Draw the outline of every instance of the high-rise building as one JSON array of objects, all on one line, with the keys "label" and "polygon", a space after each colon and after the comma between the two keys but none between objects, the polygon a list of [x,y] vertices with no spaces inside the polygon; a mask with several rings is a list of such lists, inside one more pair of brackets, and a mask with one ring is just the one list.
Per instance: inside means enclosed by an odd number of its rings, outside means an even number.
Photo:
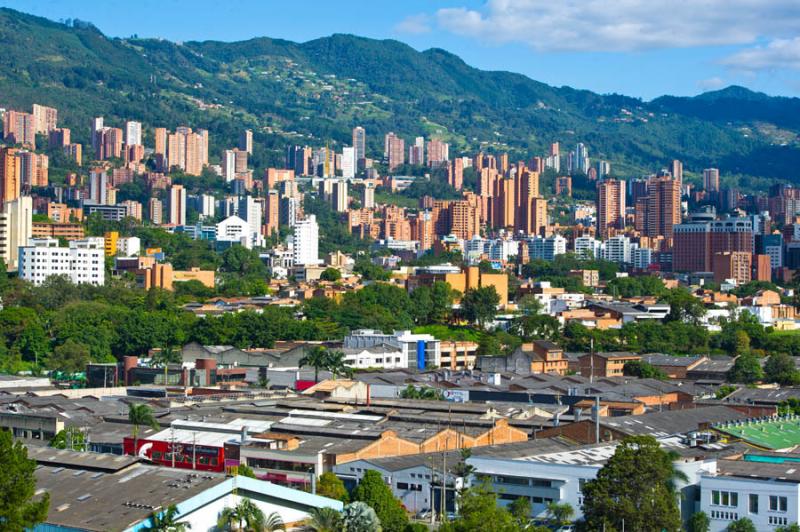
[{"label": "high-rise building", "polygon": [[294,225],[294,229],[292,237],[293,251],[293,262],[295,266],[316,265],[320,263],[318,250],[319,230],[315,215],[310,215],[304,219],[296,221]]},{"label": "high-rise building", "polygon": [[189,127],[177,127],[175,134],[167,134],[167,165],[169,170],[176,166],[187,174],[197,176],[201,174],[203,167],[208,164],[208,131],[200,129],[194,132]]},{"label": "high-rise building", "polygon": [[267,192],[265,206],[265,233],[267,237],[278,231],[280,223],[280,197],[278,191],[274,190],[268,190]]},{"label": "high-rise building", "polygon": [[172,185],[169,190],[168,200],[169,216],[169,223],[172,225],[186,225],[186,191],[182,185]]},{"label": "high-rise building", "polygon": [[133,218],[141,222],[143,218],[142,208],[142,204],[140,202],[132,200],[126,200],[119,203],[119,205],[125,207],[127,212],[126,216]]},{"label": "high-rise building", "polygon": [[163,206],[162,201],[157,198],[150,198],[148,203],[149,217],[151,223],[155,225],[161,225],[163,222]]},{"label": "high-rise building", "polygon": [[344,180],[334,180],[332,184],[331,197],[331,202],[333,209],[337,212],[347,212],[349,203],[348,192],[348,183]]},{"label": "high-rise building", "polygon": [[713,269],[715,282],[721,283],[728,279],[734,279],[738,285],[746,284],[751,281],[752,275],[752,254],[744,251],[727,251],[723,252],[716,252],[713,256]]},{"label": "high-rise building", "polygon": [[683,181],[683,163],[679,160],[676,159],[672,161],[671,168],[671,173],[673,178],[680,183],[684,182]]},{"label": "high-rise building", "polygon": [[460,191],[463,187],[463,174],[464,162],[463,158],[459,157],[447,163],[447,174],[448,182],[455,190]]},{"label": "high-rise building", "polygon": [[646,235],[653,238],[661,236],[670,240],[673,235],[673,227],[681,223],[680,204],[680,183],[670,177],[654,177],[648,181],[648,194],[645,231]]},{"label": "high-rise building", "polygon": [[251,129],[246,129],[240,133],[238,146],[239,150],[243,151],[252,156],[253,150],[253,133]]},{"label": "high-rise building", "polygon": [[19,248],[27,245],[29,240],[32,236],[32,223],[33,205],[31,196],[21,196],[16,199],[4,203],[0,218],[0,257],[4,262],[8,271],[17,271]]},{"label": "high-rise building", "polygon": [[287,146],[286,163],[286,168],[294,171],[295,176],[307,176],[312,174],[311,168],[312,164],[312,149],[307,146]]},{"label": "high-rise building", "polygon": [[89,190],[89,199],[94,203],[106,205],[109,204],[108,192],[110,185],[106,171],[102,168],[95,168],[90,171]]},{"label": "high-rise building", "polygon": [[71,145],[71,130],[67,128],[57,128],[52,130],[48,134],[48,144],[50,148],[62,148]]},{"label": "high-rise building", "polygon": [[59,241],[54,238],[30,239],[29,244],[19,248],[19,277],[38,286],[45,282],[48,277],[59,275],[67,275],[74,284],[89,284],[100,286],[104,284],[105,266],[104,256],[105,242],[102,237],[70,241],[68,248],[59,247]]},{"label": "high-rise building", "polygon": [[32,187],[47,187],[49,178],[49,157],[44,154],[39,154],[26,150],[22,150],[16,153],[20,160],[21,184],[27,191]]},{"label": "high-rise building", "polygon": [[167,152],[167,129],[160,127],[154,130],[154,155],[160,155],[165,157]]},{"label": "high-rise building", "polygon": [[126,146],[143,145],[142,138],[142,125],[140,122],[132,121],[127,121],[125,125],[125,142]]},{"label": "high-rise building", "polygon": [[704,189],[709,192],[715,192],[720,190],[720,186],[719,169],[715,168],[709,168],[703,170],[703,179]]},{"label": "high-rise building", "polygon": [[21,160],[17,155],[18,150],[14,148],[0,148],[0,204],[17,199],[20,195],[21,191],[21,180],[22,176],[21,165]]},{"label": "high-rise building", "polygon": [[361,205],[362,209],[373,209],[375,206],[375,189],[373,184],[368,182],[369,183],[365,183],[361,193]]},{"label": "high-rise building", "polygon": [[4,141],[10,144],[19,144],[30,149],[35,149],[35,136],[36,132],[35,125],[35,120],[33,114],[25,113],[12,110],[7,110],[3,116],[4,128]]},{"label": "high-rise building", "polygon": [[625,180],[608,179],[597,183],[597,226],[598,234],[602,239],[606,239],[616,230],[622,230],[625,226],[626,198]]},{"label": "high-rise building", "polygon": [[424,137],[416,137],[413,145],[409,147],[409,164],[417,166],[423,165],[425,160],[424,158],[425,152],[425,142]]},{"label": "high-rise building", "polygon": [[355,151],[355,160],[357,165],[361,165],[363,160],[366,158],[366,139],[365,128],[358,126],[352,130],[352,145]]},{"label": "high-rise building", "polygon": [[611,167],[609,162],[604,160],[598,160],[596,166],[596,176],[598,180],[603,180],[609,175],[611,171]]},{"label": "high-rise building", "polygon": [[250,232],[250,239],[252,240],[255,235],[261,235],[262,215],[262,208],[261,203],[251,196],[245,196],[238,199],[238,217],[248,223]]},{"label": "high-rise building", "polygon": [[385,137],[385,158],[387,162],[389,172],[393,171],[405,163],[405,145],[403,139],[390,132]]},{"label": "high-rise building", "polygon": [[37,104],[33,104],[33,111],[35,134],[46,134],[57,128],[57,119],[58,113],[57,109]]},{"label": "high-rise building", "polygon": [[345,179],[351,179],[355,177],[356,171],[356,164],[355,147],[343,147],[341,162],[342,177]]},{"label": "high-rise building", "polygon": [[751,220],[744,218],[729,218],[721,220],[692,222],[674,226],[673,264],[673,270],[680,272],[711,272],[714,265],[713,258],[716,253],[740,251],[752,254],[754,249],[754,240],[752,224]]},{"label": "high-rise building", "polygon": [[221,159],[222,175],[227,183],[231,181],[236,177],[236,154],[234,150],[224,150]]},{"label": "high-rise building", "polygon": [[100,153],[101,149],[100,145],[102,140],[99,133],[104,127],[104,117],[94,117],[91,122],[91,142],[92,148],[96,156]]},{"label": "high-rise building", "polygon": [[579,143],[576,145],[576,149],[574,153],[574,159],[573,168],[577,171],[581,173],[587,173],[590,167],[590,163],[588,154],[588,150],[583,143]]},{"label": "high-rise building", "polygon": [[427,144],[427,163],[429,167],[439,166],[448,161],[449,161],[449,144],[438,139],[431,139]]}]

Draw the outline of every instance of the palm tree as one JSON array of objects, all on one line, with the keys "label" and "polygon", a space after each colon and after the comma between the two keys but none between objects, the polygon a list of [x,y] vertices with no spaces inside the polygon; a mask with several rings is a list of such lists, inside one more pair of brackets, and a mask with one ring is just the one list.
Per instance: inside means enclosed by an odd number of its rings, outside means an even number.
[{"label": "palm tree", "polygon": [[328,366],[328,353],[326,348],[322,346],[315,346],[301,358],[299,362],[299,367],[309,366],[314,368],[314,379],[315,383],[318,382],[318,374],[320,369],[326,369]]},{"label": "palm tree", "polygon": [[327,351],[327,361],[326,368],[332,373],[334,381],[340,373],[348,377],[352,376],[353,370],[346,364],[344,352],[339,351]]},{"label": "palm tree", "polygon": [[128,419],[132,426],[132,434],[134,439],[133,454],[135,456],[138,450],[138,440],[139,430],[141,426],[148,426],[156,430],[160,428],[153,414],[152,410],[148,405],[131,403],[129,406]]},{"label": "palm tree", "polygon": [[236,529],[242,531],[263,532],[261,531],[272,532],[279,530],[285,530],[285,526],[279,514],[275,512],[266,517],[261,509],[256,506],[250,499],[243,499],[233,508],[225,508],[221,513],[217,523],[217,528],[221,530],[234,530],[234,524],[238,525]]},{"label": "palm tree", "polygon": [[575,512],[573,507],[568,503],[561,504],[556,502],[550,502],[547,506],[547,521],[557,526],[561,526],[570,522],[574,516]]},{"label": "palm tree", "polygon": [[310,518],[305,527],[308,531],[319,532],[339,532],[341,529],[341,524],[342,518],[340,512],[328,507],[313,508],[310,513]]},{"label": "palm tree", "polygon": [[150,532],[184,532],[191,528],[191,524],[177,521],[178,517],[178,511],[175,505],[170,505],[165,511],[158,513],[153,513],[150,518],[150,525],[143,530]]}]

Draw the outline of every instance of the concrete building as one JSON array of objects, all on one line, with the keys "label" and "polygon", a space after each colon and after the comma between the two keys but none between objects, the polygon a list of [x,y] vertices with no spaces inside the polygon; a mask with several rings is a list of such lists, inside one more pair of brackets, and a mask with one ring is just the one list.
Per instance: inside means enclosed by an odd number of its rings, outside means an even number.
[{"label": "concrete building", "polygon": [[60,247],[58,240],[50,238],[31,239],[28,245],[19,248],[19,277],[40,286],[47,278],[57,275],[65,275],[75,284],[87,283],[100,286],[104,284],[105,277],[104,246],[104,238],[89,238],[82,240],[71,241],[68,248]]},{"label": "concrete building", "polygon": [[139,146],[143,145],[142,132],[142,123],[135,121],[127,121],[125,124],[125,143],[128,147],[136,145]]},{"label": "concrete building", "polygon": [[19,248],[26,245],[32,236],[32,217],[33,209],[31,196],[22,196],[14,200],[6,202],[3,206],[3,210],[0,214],[0,256],[6,265],[7,271],[17,271],[19,264]]},{"label": "concrete building", "polygon": [[365,148],[366,144],[366,139],[365,128],[358,126],[352,130],[352,145],[354,149],[355,160],[357,165],[363,164],[361,161],[365,160],[366,156]]},{"label": "concrete building", "polygon": [[186,191],[182,185],[172,185],[169,190],[168,201],[169,223],[172,225],[186,225]]},{"label": "concrete building", "polygon": [[719,169],[715,168],[709,168],[703,170],[703,182],[704,190],[708,192],[718,192],[720,189],[720,184]]},{"label": "concrete building", "polygon": [[360,350],[384,345],[399,347],[401,351],[401,360],[407,361],[407,367],[411,368],[424,369],[430,367],[439,368],[441,363],[441,341],[429,334],[413,334],[409,331],[395,331],[392,335],[368,329],[354,330],[345,338],[343,345],[345,349],[355,349]]},{"label": "concrete building", "polygon": [[345,179],[350,179],[355,178],[357,161],[356,162],[355,147],[343,147],[341,162],[342,177]]},{"label": "concrete building", "polygon": [[319,229],[316,218],[313,214],[304,219],[296,221],[294,225],[294,231],[292,236],[293,258],[293,262],[294,266],[312,266],[320,264],[319,253],[318,249],[319,243]]},{"label": "concrete building", "polygon": [[597,227],[598,235],[603,239],[607,238],[617,230],[621,230],[625,228],[626,197],[625,180],[608,179],[598,183],[597,188]]}]

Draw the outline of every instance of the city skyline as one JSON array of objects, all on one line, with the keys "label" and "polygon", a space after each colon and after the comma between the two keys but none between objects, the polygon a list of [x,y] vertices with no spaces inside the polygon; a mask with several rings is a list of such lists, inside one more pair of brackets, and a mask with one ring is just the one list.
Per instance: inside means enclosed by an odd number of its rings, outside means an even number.
[{"label": "city skyline", "polygon": [[[672,9],[668,2],[566,2],[554,7],[537,0],[511,2],[464,0],[426,2],[415,0],[394,5],[374,4],[358,0],[336,5],[304,1],[283,5],[242,0],[221,6],[200,0],[195,10],[187,11],[174,1],[156,3],[144,0],[136,12],[124,11],[123,5],[75,0],[71,2],[3,0],[0,5],[56,20],[74,18],[89,21],[111,37],[161,37],[174,41],[201,40],[241,41],[256,37],[271,37],[303,42],[337,33],[348,33],[372,38],[400,40],[418,50],[440,47],[463,58],[468,64],[484,70],[509,70],[555,86],[565,85],[602,93],[619,93],[649,99],[664,95],[692,95],[736,84],[775,95],[795,96],[800,94],[800,38],[793,37],[800,22],[800,6],[785,0],[760,1],[755,9],[748,0],[724,3],[708,0],[701,10]],[[753,8],[765,16],[752,18]]]}]

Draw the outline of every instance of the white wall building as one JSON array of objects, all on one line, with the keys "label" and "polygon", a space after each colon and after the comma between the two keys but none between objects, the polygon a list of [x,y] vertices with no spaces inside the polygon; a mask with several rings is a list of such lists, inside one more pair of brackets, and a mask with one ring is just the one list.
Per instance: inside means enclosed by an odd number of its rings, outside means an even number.
[{"label": "white wall building", "polygon": [[0,215],[0,257],[5,263],[8,271],[18,271],[18,258],[19,248],[26,245],[32,236],[32,198],[28,196],[21,196],[15,200],[6,202]]},{"label": "white wall building", "polygon": [[402,352],[401,358],[406,360],[406,367],[421,369],[429,367],[440,367],[441,359],[441,341],[429,334],[412,334],[409,330],[395,331],[391,334],[387,334],[369,329],[353,330],[349,335],[344,338],[343,347],[351,349],[361,349],[384,345],[397,346]]},{"label": "white wall building", "polygon": [[342,152],[341,163],[342,177],[345,179],[351,179],[355,177],[356,169],[356,162],[355,147],[344,147]]},{"label": "white wall building", "polygon": [[125,142],[126,146],[139,145],[143,145],[142,138],[142,125],[140,122],[132,121],[127,121],[125,125]]},{"label": "white wall building", "polygon": [[250,228],[250,237],[256,245],[260,241],[258,237],[261,233],[261,228],[263,219],[262,214],[262,204],[250,196],[246,196],[239,199],[237,213],[240,218],[248,223]]},{"label": "white wall building", "polygon": [[629,264],[631,261],[631,243],[629,238],[625,236],[619,235],[607,239],[603,244],[602,258],[605,260],[622,264]]},{"label": "white wall building", "polygon": [[198,211],[203,218],[214,218],[216,209],[216,201],[214,196],[207,194],[203,194],[199,196],[199,207]]},{"label": "white wall building", "polygon": [[31,239],[28,245],[19,248],[19,277],[36,285],[40,285],[49,277],[57,275],[66,275],[74,284],[87,283],[85,284],[104,285],[105,273],[104,239],[97,237],[71,241],[68,248],[59,247],[58,240],[53,238]]},{"label": "white wall building", "polygon": [[226,182],[230,182],[235,178],[236,170],[236,152],[233,150],[224,150],[221,158],[222,176],[224,177]]},{"label": "white wall building", "polygon": [[216,225],[216,241],[219,243],[224,243],[229,245],[234,243],[242,245],[249,249],[263,245],[263,236],[258,233],[253,234],[250,224],[238,216],[230,216]]},{"label": "white wall building", "polygon": [[117,255],[126,257],[139,256],[141,249],[141,241],[139,237],[122,237],[117,239]]},{"label": "white wall building", "polygon": [[404,369],[408,367],[408,354],[398,347],[389,345],[379,345],[377,346],[362,348],[345,348],[341,350],[345,356],[345,361],[347,365],[355,369],[377,368],[386,369]]},{"label": "white wall building", "polygon": [[768,462],[741,460],[719,460],[714,470],[701,477],[700,482],[700,506],[698,510],[702,511],[710,518],[710,532],[720,532],[725,531],[732,521],[743,518],[751,519],[758,531],[771,531],[778,527],[797,523],[800,518],[800,477],[798,463],[790,459],[783,461],[775,458],[775,462]]},{"label": "white wall building", "polygon": [[538,260],[536,259],[551,261],[558,255],[566,253],[567,243],[566,238],[560,235],[554,235],[546,238],[538,236],[530,240],[529,247],[529,256],[531,260]]},{"label": "white wall building", "polygon": [[315,215],[311,215],[302,220],[299,220],[295,223],[292,237],[294,264],[296,266],[316,265],[320,263],[318,247],[319,241],[319,229]]},{"label": "white wall building", "polygon": [[583,258],[601,258],[602,243],[598,240],[590,236],[576,237],[574,243],[574,251],[576,256]]}]

